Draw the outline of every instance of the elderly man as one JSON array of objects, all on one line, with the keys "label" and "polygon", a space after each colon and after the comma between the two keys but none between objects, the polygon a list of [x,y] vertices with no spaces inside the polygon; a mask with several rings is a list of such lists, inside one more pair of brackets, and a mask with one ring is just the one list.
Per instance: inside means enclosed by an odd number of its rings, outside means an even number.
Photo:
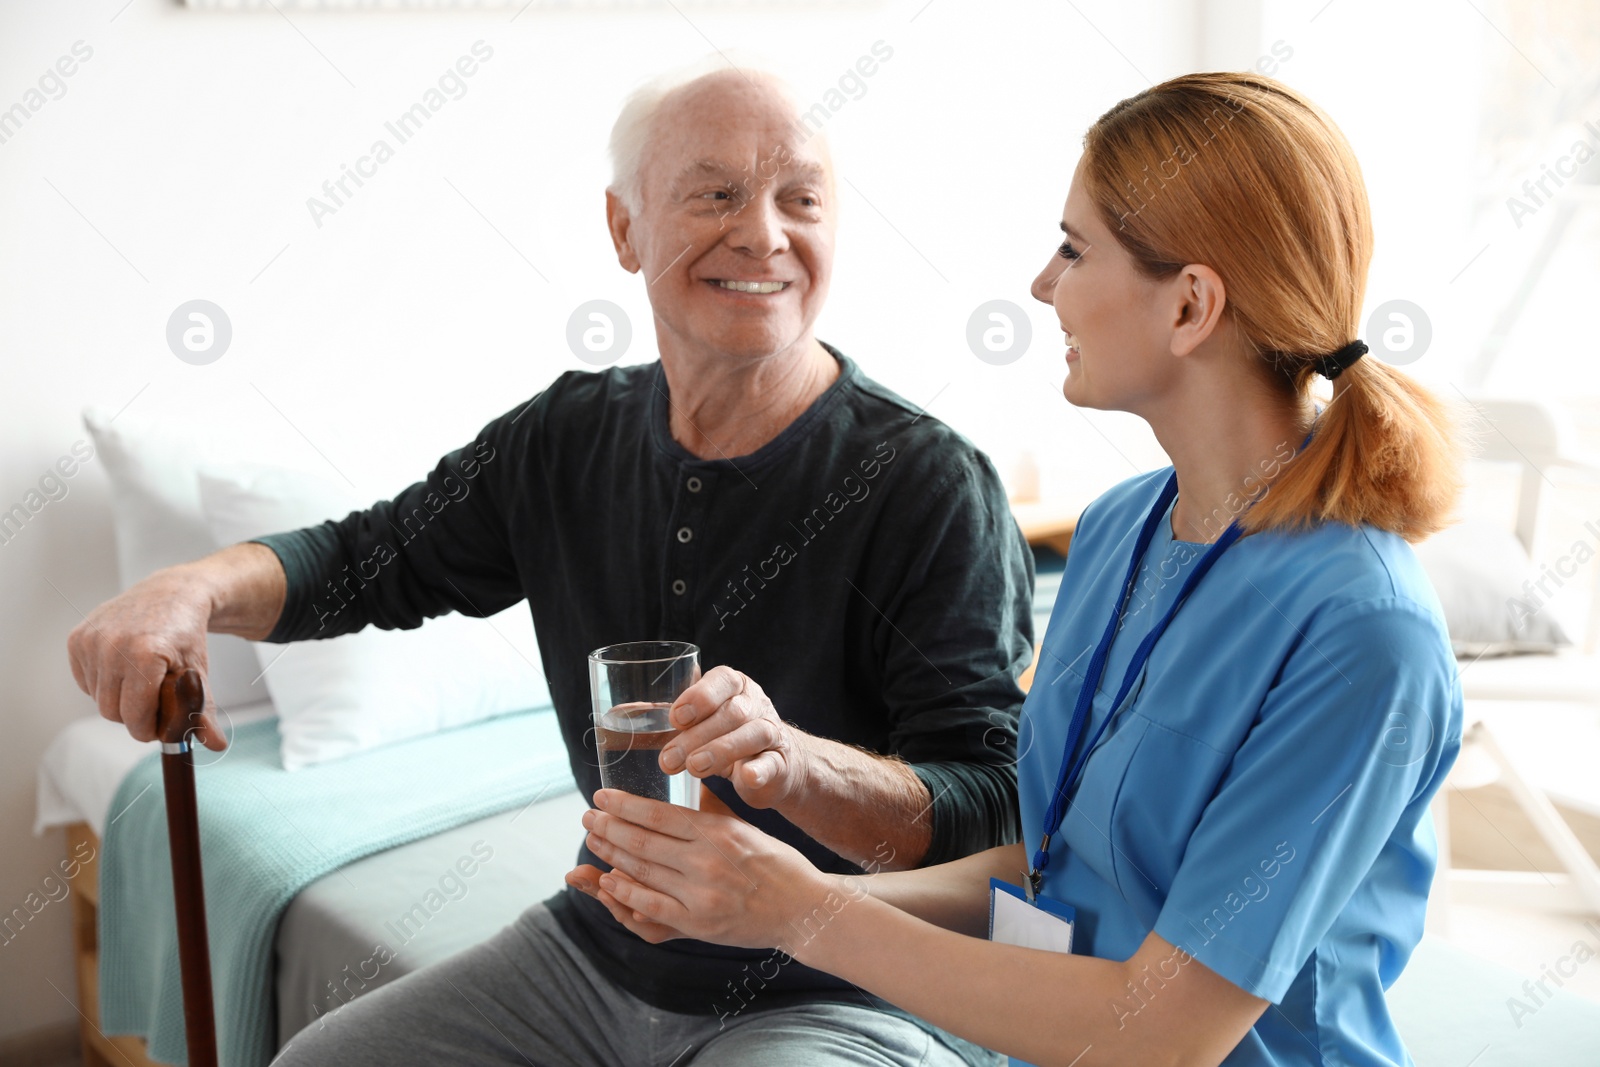
[{"label": "elderly man", "polygon": [[[1031,656],[1031,563],[991,463],[965,439],[864,376],[853,362],[812,335],[831,278],[836,212],[830,161],[817,139],[806,140],[790,96],[771,78],[727,71],[640,91],[625,108],[612,137],[617,179],[606,195],[609,227],[621,265],[647,279],[660,362],[565,376],[497,420],[399,497],[333,523],[268,537],[156,575],[102,606],[70,638],[74,673],[107,717],[150,739],[156,691],[141,679],[203,661],[206,630],[277,642],[328,637],[370,626],[409,628],[448,610],[483,616],[527,599],[576,778],[587,794],[598,788],[584,654],[617,640],[669,638],[696,642],[709,669],[674,716],[694,723],[660,757],[665,771],[691,770],[719,803],[837,872],[908,867],[950,860],[1015,838],[1016,678]],[[285,1064],[929,1064],[989,1062],[989,1056],[777,953],[730,950],[684,939],[651,945],[621,926],[597,897],[601,862],[585,847],[567,888],[482,945],[367,994],[341,1011],[339,1024],[302,1032],[279,1058]],[[439,514],[347,600],[320,597],[348,561],[372,558],[395,523],[456,477],[473,478],[475,490]]]}]

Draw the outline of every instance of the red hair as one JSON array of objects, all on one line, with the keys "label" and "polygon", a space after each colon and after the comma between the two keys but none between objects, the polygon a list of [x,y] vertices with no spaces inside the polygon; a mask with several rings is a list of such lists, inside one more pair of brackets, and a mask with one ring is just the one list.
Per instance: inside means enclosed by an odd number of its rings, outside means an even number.
[{"label": "red hair", "polygon": [[[1255,352],[1265,377],[1288,396],[1308,397],[1316,379],[1315,362],[1357,338],[1373,242],[1369,205],[1359,166],[1345,137],[1323,111],[1281,82],[1252,73],[1201,73],[1171,79],[1114,105],[1086,133],[1081,174],[1097,213],[1148,277],[1168,277],[1186,264],[1203,263],[1218,272],[1226,289],[1227,313]],[[1417,541],[1444,526],[1460,490],[1459,451],[1451,408],[1397,369],[1369,355],[1339,374],[1309,446],[1287,465],[1242,520],[1247,529],[1298,528],[1321,522],[1367,523]]]}]

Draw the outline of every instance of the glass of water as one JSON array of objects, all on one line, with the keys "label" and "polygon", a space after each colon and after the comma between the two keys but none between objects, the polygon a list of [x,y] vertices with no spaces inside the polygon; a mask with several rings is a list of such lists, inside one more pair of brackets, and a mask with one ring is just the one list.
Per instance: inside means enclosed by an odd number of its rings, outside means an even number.
[{"label": "glass of water", "polygon": [[602,786],[698,810],[701,782],[685,770],[671,776],[660,769],[660,751],[677,735],[668,718],[673,701],[700,678],[697,645],[675,641],[640,641],[611,645],[591,652],[588,657],[595,733]]}]

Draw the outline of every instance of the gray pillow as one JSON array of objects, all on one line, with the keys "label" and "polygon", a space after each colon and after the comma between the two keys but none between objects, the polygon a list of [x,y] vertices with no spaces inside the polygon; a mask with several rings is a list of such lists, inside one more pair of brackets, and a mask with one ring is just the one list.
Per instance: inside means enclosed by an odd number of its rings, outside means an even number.
[{"label": "gray pillow", "polygon": [[1482,520],[1468,520],[1442,531],[1414,548],[1434,587],[1442,606],[1454,652],[1460,658],[1533,653],[1552,653],[1572,643],[1544,596],[1526,585],[1537,573],[1516,535],[1498,524]]}]

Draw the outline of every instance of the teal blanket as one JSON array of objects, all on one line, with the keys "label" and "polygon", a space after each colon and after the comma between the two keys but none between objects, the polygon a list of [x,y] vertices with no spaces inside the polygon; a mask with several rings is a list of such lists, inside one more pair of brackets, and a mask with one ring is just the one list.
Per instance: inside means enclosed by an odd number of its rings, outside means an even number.
[{"label": "teal blanket", "polygon": [[[575,788],[554,710],[537,708],[293,772],[282,770],[276,718],[239,728],[223,757],[202,752],[196,776],[220,1063],[233,1067],[261,1067],[275,1055],[273,944],[280,913],[304,886],[355,859]],[[136,1034],[146,1039],[152,1059],[175,1064],[187,1063],[165,809],[158,754],[137,764],[118,789],[101,855],[99,929],[101,1026],[107,1034]]]}]

